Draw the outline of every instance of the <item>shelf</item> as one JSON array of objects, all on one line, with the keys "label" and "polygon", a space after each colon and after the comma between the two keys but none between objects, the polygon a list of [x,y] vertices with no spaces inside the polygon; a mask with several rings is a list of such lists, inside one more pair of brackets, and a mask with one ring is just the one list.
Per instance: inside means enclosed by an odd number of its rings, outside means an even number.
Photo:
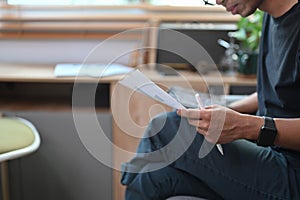
[{"label": "shelf", "polygon": [[[73,84],[71,83],[42,83],[6,82],[2,82],[0,85],[0,110],[18,111],[22,110],[47,111],[71,111],[73,104]],[[109,88],[109,84],[104,84],[96,86],[96,91],[93,90],[95,86],[94,84],[84,83],[78,85],[79,91],[87,95],[90,92],[94,92],[95,94],[90,93],[94,99],[94,106],[90,106],[89,102],[85,102],[85,98],[79,99],[76,102],[76,110],[87,110],[96,109],[96,111],[105,111],[109,112],[110,103]]]}]

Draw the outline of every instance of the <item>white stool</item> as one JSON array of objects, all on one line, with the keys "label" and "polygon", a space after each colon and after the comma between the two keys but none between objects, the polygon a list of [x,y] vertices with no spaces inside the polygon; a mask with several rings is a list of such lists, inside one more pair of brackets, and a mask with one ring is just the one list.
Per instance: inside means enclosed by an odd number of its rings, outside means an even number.
[{"label": "white stool", "polygon": [[0,117],[0,154],[1,174],[2,192],[3,196],[3,200],[9,200],[9,185],[8,170],[7,161],[21,157],[29,154],[37,150],[40,145],[40,138],[38,132],[32,123],[24,119],[15,117]]}]

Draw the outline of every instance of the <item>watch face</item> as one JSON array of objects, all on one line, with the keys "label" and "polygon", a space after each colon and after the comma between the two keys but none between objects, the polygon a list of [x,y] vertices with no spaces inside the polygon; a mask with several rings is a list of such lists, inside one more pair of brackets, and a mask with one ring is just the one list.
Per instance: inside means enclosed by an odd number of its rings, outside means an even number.
[{"label": "watch face", "polygon": [[266,133],[271,133],[275,131],[277,130],[275,130],[270,127],[263,126],[261,129],[261,131],[262,131]]},{"label": "watch face", "polygon": [[275,129],[271,127],[264,126],[260,129],[263,131],[269,131],[276,132],[276,129]]},{"label": "watch face", "polygon": [[263,126],[261,129],[260,134],[258,139],[257,144],[263,146],[270,146],[274,145],[275,138],[277,133],[277,131],[269,127],[267,127]]},{"label": "watch face", "polygon": [[264,120],[264,126],[261,128],[259,136],[257,140],[257,145],[264,146],[273,146],[277,133],[276,125],[272,117],[263,116]]}]

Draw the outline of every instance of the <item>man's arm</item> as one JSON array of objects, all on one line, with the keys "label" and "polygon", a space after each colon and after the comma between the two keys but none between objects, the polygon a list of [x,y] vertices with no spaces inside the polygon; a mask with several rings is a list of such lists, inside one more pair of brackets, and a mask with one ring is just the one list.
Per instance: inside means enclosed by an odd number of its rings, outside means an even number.
[{"label": "man's arm", "polygon": [[299,135],[300,127],[300,118],[290,119],[274,118],[278,133],[277,134],[277,136],[275,142],[276,145],[286,148],[295,150],[300,151],[300,133]]},{"label": "man's arm", "polygon": [[[259,116],[252,115],[246,114],[242,114],[238,112],[231,109],[215,105],[217,106],[206,107],[206,109],[198,110],[200,109],[183,109],[176,111],[180,116],[187,117],[190,124],[196,127],[197,131],[205,136],[208,141],[214,142],[222,144],[231,142],[238,139],[249,139],[255,141],[257,140],[261,128],[264,122],[263,117]],[[300,136],[299,132],[300,128],[300,118],[288,119],[279,118],[275,118],[275,123],[278,131],[275,142],[275,145],[285,148],[300,151]],[[220,134],[220,129],[214,130],[214,124],[223,124],[222,129]],[[218,134],[218,141],[214,141],[215,135]],[[216,128],[220,128],[217,125]]]},{"label": "man's arm", "polygon": [[[300,119],[290,119],[274,118],[275,122],[278,132],[275,142],[276,145],[283,147],[300,151],[300,136],[299,132],[300,128]],[[228,106],[230,108],[238,112],[247,114],[248,113],[254,113],[257,111],[258,107],[257,93],[256,92],[241,100],[234,102]],[[258,132],[257,134],[254,134],[252,139],[256,140],[258,136]]]},{"label": "man's arm", "polygon": [[230,108],[240,113],[251,114],[256,113],[258,106],[257,93],[255,92],[247,97],[240,100],[234,102],[227,106]]},{"label": "man's arm", "polygon": [[[274,118],[275,124],[277,129],[277,133],[275,141],[275,145],[285,148],[293,150],[300,151],[300,136],[299,132],[300,128],[300,118],[293,118],[289,119],[285,118]],[[248,132],[248,136],[244,138],[249,139],[255,141],[258,139],[259,132],[263,122],[262,118],[263,117],[244,114],[245,115],[239,116],[246,119],[245,120],[249,126],[243,128],[246,133],[245,128],[246,130],[250,130],[252,131]],[[244,123],[241,120],[240,123]]]}]

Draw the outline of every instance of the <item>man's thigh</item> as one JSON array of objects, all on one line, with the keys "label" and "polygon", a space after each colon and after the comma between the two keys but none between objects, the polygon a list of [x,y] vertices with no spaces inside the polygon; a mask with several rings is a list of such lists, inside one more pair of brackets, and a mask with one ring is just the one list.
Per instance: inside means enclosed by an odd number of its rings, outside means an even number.
[{"label": "man's thigh", "polygon": [[[123,184],[128,184],[135,176],[134,172],[142,172],[156,170],[171,164],[172,167],[182,170],[196,177],[226,199],[290,199],[287,163],[285,157],[281,154],[269,148],[259,147],[255,144],[245,140],[241,140],[223,145],[224,155],[223,157],[212,144],[210,151],[204,158],[199,158],[199,151],[204,140],[203,136],[197,133],[195,127],[191,127],[188,123],[186,119],[180,117],[173,112],[156,117],[151,123],[145,132],[145,136],[141,141],[136,157],[124,165],[126,170],[123,174]],[[134,169],[134,171],[127,169]]]},{"label": "man's thigh", "polygon": [[198,157],[199,145],[203,139],[201,135],[196,137],[189,149],[177,160],[173,163],[173,167],[183,170],[193,175],[201,180],[216,191],[223,197],[226,199],[290,199],[290,186],[288,172],[287,161],[283,155],[269,148],[259,147],[255,144],[246,140],[240,140],[227,144],[223,145],[224,155],[221,155],[218,151],[216,147],[205,157],[201,159]]}]

